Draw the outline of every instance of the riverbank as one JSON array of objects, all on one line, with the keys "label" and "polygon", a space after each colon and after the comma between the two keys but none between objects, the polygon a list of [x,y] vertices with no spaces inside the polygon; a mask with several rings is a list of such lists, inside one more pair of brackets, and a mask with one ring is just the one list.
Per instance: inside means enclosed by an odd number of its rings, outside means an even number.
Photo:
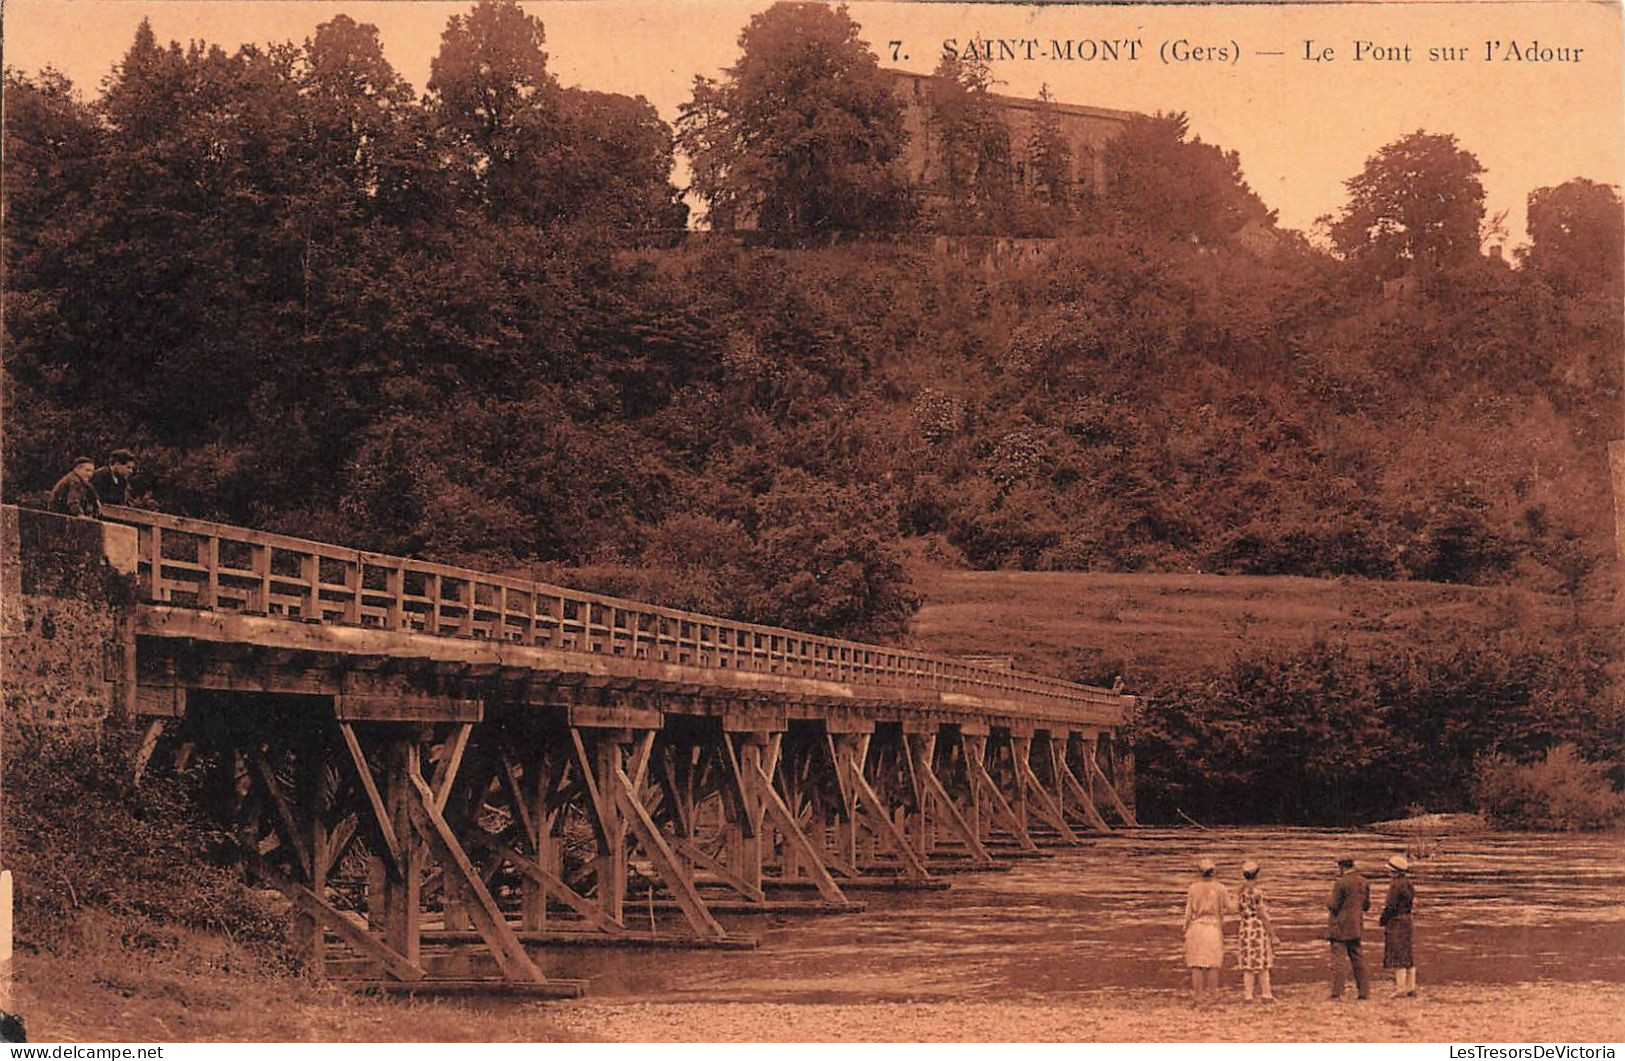
[{"label": "riverbank", "polygon": [[1516,985],[1451,985],[1423,991],[1417,999],[1391,999],[1380,984],[1372,1001],[1333,1003],[1323,997],[1321,985],[1297,985],[1279,992],[1278,1002],[1246,1004],[1235,996],[1213,1007],[1195,1008],[1178,991],[1099,991],[1061,1004],[1043,1001],[914,1003],[836,1005],[581,1002],[561,1005],[547,1012],[570,1036],[615,1041],[706,1042],[710,1041],[923,1042],[984,1041],[1058,1042],[1285,1041],[1615,1042],[1625,1037],[1625,985],[1607,983]]},{"label": "riverbank", "polygon": [[594,1001],[537,1003],[498,999],[383,999],[352,995],[328,985],[286,978],[153,976],[116,983],[49,960],[24,977],[15,996],[34,1041],[326,1041],[884,1042],[1016,1041],[1290,1041],[1613,1042],[1625,1037],[1625,984],[1538,982],[1519,985],[1448,985],[1422,992],[1418,999],[1390,1000],[1382,985],[1373,1001],[1329,1003],[1318,984],[1283,988],[1275,1004],[1247,1004],[1232,996],[1214,1007],[1193,1008],[1179,991],[1104,990],[1055,1002],[1032,998],[1006,1002],[819,1004]]}]

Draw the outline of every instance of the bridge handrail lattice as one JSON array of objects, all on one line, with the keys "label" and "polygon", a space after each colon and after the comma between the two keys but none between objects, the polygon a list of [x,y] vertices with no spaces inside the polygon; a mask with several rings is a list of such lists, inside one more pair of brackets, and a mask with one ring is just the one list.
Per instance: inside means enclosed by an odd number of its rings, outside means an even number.
[{"label": "bridge handrail lattice", "polygon": [[1081,722],[1121,711],[1127,698],[1108,690],[910,649],[862,643],[689,612],[530,580],[361,550],[207,521],[121,506],[104,506],[103,519],[135,527],[138,533],[140,591],[148,602],[276,616],[303,621],[496,640],[529,646],[691,666],[723,668],[896,689],[989,696],[1026,705],[1047,716],[1077,711]]}]

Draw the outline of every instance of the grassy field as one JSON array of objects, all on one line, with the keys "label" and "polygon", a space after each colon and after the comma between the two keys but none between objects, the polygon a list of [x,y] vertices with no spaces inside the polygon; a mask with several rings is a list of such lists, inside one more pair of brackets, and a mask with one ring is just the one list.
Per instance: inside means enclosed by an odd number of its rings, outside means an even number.
[{"label": "grassy field", "polygon": [[1572,605],[1566,598],[1510,588],[1290,577],[1189,574],[1109,574],[953,570],[921,565],[910,571],[925,602],[914,622],[912,640],[919,647],[951,654],[1009,655],[1021,666],[1058,674],[1076,674],[1080,667],[1101,675],[1121,670],[1130,682],[1194,673],[1223,665],[1240,650],[1264,646],[1293,647],[1321,638],[1342,639],[1374,649],[1414,632],[1452,630],[1469,637],[1515,626],[1556,626],[1572,621]]}]

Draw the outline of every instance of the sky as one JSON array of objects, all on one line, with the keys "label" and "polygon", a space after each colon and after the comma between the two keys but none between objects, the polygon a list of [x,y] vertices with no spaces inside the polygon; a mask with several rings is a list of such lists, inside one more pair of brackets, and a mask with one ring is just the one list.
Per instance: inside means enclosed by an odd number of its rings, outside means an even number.
[{"label": "sky", "polygon": [[[1034,96],[1044,84],[1061,101],[1145,112],[1184,111],[1196,136],[1239,152],[1244,174],[1285,226],[1304,229],[1345,203],[1344,184],[1380,146],[1416,130],[1452,134],[1484,164],[1488,211],[1506,211],[1512,246],[1522,242],[1527,193],[1577,177],[1618,185],[1625,170],[1625,103],[1621,90],[1621,8],[1617,2],[1481,2],[1201,6],[1064,6],[853,3],[848,8],[884,64],[929,73],[948,44],[961,50],[972,40],[1009,42],[992,67],[1002,93]],[[230,49],[240,44],[305,39],[320,22],[339,12],[378,26],[389,61],[421,91],[448,16],[467,11],[471,2],[281,2],[277,0],[8,0],[3,11],[5,64],[29,72],[52,64],[92,96],[147,17],[160,41],[201,39]],[[672,121],[698,73],[714,77],[738,57],[738,32],[766,3],[754,0],[574,0],[523,5],[545,23],[551,71],[566,85],[644,96]],[[1121,42],[1116,62],[1102,58],[1102,41],[1139,42],[1132,61]]]}]

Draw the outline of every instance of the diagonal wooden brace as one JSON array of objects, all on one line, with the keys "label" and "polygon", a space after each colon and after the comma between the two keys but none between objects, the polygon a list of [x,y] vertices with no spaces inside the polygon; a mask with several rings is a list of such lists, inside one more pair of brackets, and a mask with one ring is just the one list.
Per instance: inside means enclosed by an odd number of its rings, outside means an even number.
[{"label": "diagonal wooden brace", "polygon": [[773,786],[767,774],[757,767],[754,779],[764,803],[767,815],[773,818],[788,844],[794,847],[822,897],[829,902],[844,902],[846,897],[830,874],[821,854],[801,829],[798,822]]},{"label": "diagonal wooden brace", "polygon": [[624,927],[604,917],[594,901],[579,894],[561,878],[545,869],[533,860],[522,856],[509,845],[495,843],[492,848],[518,871],[545,886],[549,895],[557,897],[593,927],[608,934],[620,934],[626,931]]},{"label": "diagonal wooden brace", "polygon": [[746,880],[720,860],[714,857],[697,844],[681,837],[667,836],[668,840],[674,851],[688,858],[696,865],[716,875],[721,882],[751,902],[764,902],[766,897],[762,889]]},{"label": "diagonal wooden brace", "polygon": [[351,724],[347,722],[339,722],[340,729],[370,806],[373,810],[375,822],[394,868],[398,874],[403,864],[402,847],[376,782]]},{"label": "diagonal wooden brace", "polygon": [[1025,756],[1018,753],[1013,756],[1019,783],[1024,785],[1040,815],[1054,827],[1065,841],[1078,845],[1081,840],[1066,821],[1060,806],[1037,778]]},{"label": "diagonal wooden brace", "polygon": [[1102,783],[1123,823],[1132,828],[1139,827],[1134,815],[1123,802],[1113,782],[1106,776],[1093,756],[1087,756],[1088,763]]},{"label": "diagonal wooden brace", "polygon": [[1030,834],[1024,821],[1015,812],[987,770],[981,752],[971,749],[967,739],[967,769],[974,785],[980,785],[981,789],[989,795],[997,817],[1001,818],[1022,849],[1036,852],[1037,846]]},{"label": "diagonal wooden brace", "polygon": [[415,770],[408,773],[407,779],[419,798],[409,804],[410,813],[427,841],[441,855],[444,873],[459,875],[468,894],[475,901],[467,906],[466,912],[485,941],[503,975],[513,981],[545,982],[545,977],[532,961],[487,888],[481,873],[475,868],[437,807],[434,794],[420,775]]},{"label": "diagonal wooden brace", "polygon": [[264,866],[257,868],[258,874],[290,900],[300,911],[342,938],[360,953],[377,961],[392,976],[399,980],[413,982],[423,980],[427,974],[425,969],[387,945],[384,941],[346,913],[333,906],[310,889]]},{"label": "diagonal wooden brace", "polygon": [[979,837],[975,833],[935,772],[929,765],[922,763],[919,770],[927,788],[934,796],[937,802],[945,811],[949,821],[965,844],[974,863],[989,864],[993,861]]},{"label": "diagonal wooden brace", "polygon": [[436,805],[443,813],[446,808],[452,787],[455,783],[467,746],[472,729],[472,723],[465,722],[460,725],[452,741],[446,757],[437,767],[433,787],[436,794]]},{"label": "diagonal wooden brace", "polygon": [[283,839],[292,847],[307,878],[314,879],[315,861],[305,838],[301,832],[294,810],[263,751],[256,751],[254,755],[254,766],[259,783],[270,798],[285,833]]},{"label": "diagonal wooden brace", "polygon": [[672,892],[690,925],[700,935],[723,939],[727,932],[709,911],[691,879],[667,844],[663,835],[637,797],[630,779],[621,767],[616,766],[613,773],[616,783],[615,799],[619,805],[635,838]]},{"label": "diagonal wooden brace", "polygon": [[1062,757],[1058,763],[1064,782],[1079,802],[1092,828],[1104,832],[1113,832],[1112,828],[1105,820],[1096,806],[1087,788],[1076,776]]},{"label": "diagonal wooden brace", "polygon": [[930,879],[931,875],[920,856],[913,850],[892,819],[884,803],[880,800],[856,763],[849,763],[851,781],[858,797],[858,804],[868,811],[868,817],[872,825],[891,839],[903,861],[906,876],[912,879],[923,880]]}]

